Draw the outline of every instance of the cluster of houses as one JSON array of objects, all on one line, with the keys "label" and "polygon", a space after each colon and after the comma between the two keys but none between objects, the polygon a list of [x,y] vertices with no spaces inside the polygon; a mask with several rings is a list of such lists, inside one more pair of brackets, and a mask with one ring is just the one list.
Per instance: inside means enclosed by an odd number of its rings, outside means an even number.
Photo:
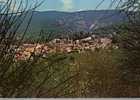
[{"label": "cluster of houses", "polygon": [[19,48],[18,49],[16,55],[16,59],[20,60],[24,60],[28,59],[31,55],[35,54],[36,55],[43,54],[43,56],[45,56],[49,53],[54,53],[58,52],[63,53],[69,53],[76,52],[80,53],[86,51],[86,50],[90,50],[94,51],[96,49],[100,48],[104,49],[108,48],[112,46],[112,39],[107,37],[98,37],[97,39],[97,37],[93,35],[93,36],[88,37],[80,40],[74,40],[76,41],[65,39],[55,39],[47,43],[43,44],[44,43],[40,44],[39,43],[33,44],[24,44]]}]

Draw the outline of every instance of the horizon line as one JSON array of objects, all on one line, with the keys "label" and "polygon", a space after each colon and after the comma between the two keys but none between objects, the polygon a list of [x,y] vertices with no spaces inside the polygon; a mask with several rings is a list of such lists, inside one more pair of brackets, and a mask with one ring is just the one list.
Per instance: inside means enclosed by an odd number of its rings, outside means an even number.
[{"label": "horizon line", "polygon": [[34,10],[37,12],[63,12],[72,13],[77,12],[90,11],[115,11],[113,10],[119,11],[119,9],[94,9],[96,10],[92,9],[94,10],[82,10],[70,11],[57,10]]}]

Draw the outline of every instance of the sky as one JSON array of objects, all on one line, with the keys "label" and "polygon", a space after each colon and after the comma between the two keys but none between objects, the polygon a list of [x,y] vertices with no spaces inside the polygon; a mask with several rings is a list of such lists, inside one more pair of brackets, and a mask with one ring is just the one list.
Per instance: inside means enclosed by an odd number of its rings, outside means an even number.
[{"label": "sky", "polygon": [[[43,11],[51,11],[49,10],[54,11],[63,11],[72,12],[76,11],[91,10],[95,10],[95,9],[97,6],[102,0],[45,0],[44,3],[36,10]],[[104,9],[108,9],[109,6],[112,0],[105,0],[103,4],[102,2],[102,5],[99,6],[97,10],[100,9],[98,10]]]},{"label": "sky", "polygon": [[[36,10],[41,11],[60,11],[73,12],[77,11],[92,10],[98,10],[109,9],[109,5],[110,5],[112,0],[42,0],[44,1],[42,5]],[[35,4],[35,1],[43,1],[41,0],[28,0],[32,6],[33,5]],[[15,1],[19,2],[22,1],[28,1],[26,0],[12,0]],[[0,0],[0,2],[5,2],[9,0],[7,0]],[[96,7],[103,1],[104,1],[97,9]],[[12,7],[14,5],[11,5],[11,9]],[[17,6],[15,9],[18,8]]]}]

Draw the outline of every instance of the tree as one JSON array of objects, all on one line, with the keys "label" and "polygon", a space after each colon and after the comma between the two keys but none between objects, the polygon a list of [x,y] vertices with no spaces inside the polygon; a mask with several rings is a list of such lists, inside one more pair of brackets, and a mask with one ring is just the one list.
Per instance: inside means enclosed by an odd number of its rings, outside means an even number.
[{"label": "tree", "polygon": [[[140,19],[139,21],[140,13],[140,0],[127,0],[122,3],[121,8],[126,14],[128,18],[128,23],[122,28],[123,27],[118,27],[123,30],[120,31],[122,35],[121,36],[120,43],[124,54],[123,65],[121,66],[122,74],[122,78],[126,83],[131,85],[134,86],[139,86],[140,82],[140,25]],[[140,92],[139,90],[137,91]],[[136,88],[138,89],[140,88]]]},{"label": "tree", "polygon": [[[5,97],[15,97],[17,96],[30,86],[32,79],[32,67],[27,67],[32,63],[28,63],[26,62],[21,65],[18,61],[18,64],[15,60],[15,55],[17,50],[21,44],[28,29],[33,15],[33,11],[43,2],[37,2],[37,0],[34,3],[30,4],[28,0],[5,0],[2,2],[0,2],[1,7],[0,12],[0,96]],[[21,35],[21,37],[17,40],[18,33],[21,25],[23,24],[25,19],[29,20],[28,21],[28,23],[25,28]],[[32,64],[34,62],[33,60]],[[30,77],[30,81],[29,79]]]}]

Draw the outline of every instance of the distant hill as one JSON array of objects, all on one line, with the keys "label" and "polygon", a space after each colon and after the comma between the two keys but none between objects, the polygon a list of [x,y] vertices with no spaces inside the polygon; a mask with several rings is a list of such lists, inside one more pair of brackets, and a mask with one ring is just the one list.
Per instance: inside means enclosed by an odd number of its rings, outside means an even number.
[{"label": "distant hill", "polygon": [[95,29],[110,25],[115,24],[122,22],[125,18],[126,17],[125,14],[118,12],[120,11],[114,10],[91,10],[89,11],[70,12],[66,12],[52,11],[47,11],[43,12],[35,11],[33,17],[32,21],[30,27],[31,25],[29,33],[37,33],[42,29],[48,32],[61,33],[75,32],[79,32],[83,31],[86,32],[90,32],[94,30]]}]

